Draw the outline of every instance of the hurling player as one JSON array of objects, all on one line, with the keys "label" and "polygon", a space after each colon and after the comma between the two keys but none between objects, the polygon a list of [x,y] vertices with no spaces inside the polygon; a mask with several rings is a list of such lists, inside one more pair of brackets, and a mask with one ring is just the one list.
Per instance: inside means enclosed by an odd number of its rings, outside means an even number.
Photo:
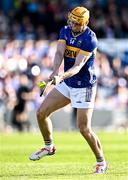
[{"label": "hurling player", "polygon": [[[91,124],[91,120],[94,106],[96,91],[96,85],[97,79],[95,74],[95,70],[94,63],[96,54],[97,44],[97,39],[95,33],[87,26],[89,21],[89,11],[84,7],[75,7],[68,15],[68,25],[63,27],[61,29],[54,60],[54,64],[53,71],[49,78],[56,86],[51,91],[45,98],[37,112],[37,118],[40,130],[44,139],[45,147],[34,153],[30,156],[30,160],[38,160],[43,157],[47,155],[51,155],[55,153],[55,147],[53,144],[53,135],[52,124],[49,115],[53,112],[71,103],[71,106],[77,109],[77,125],[82,135],[89,145],[96,158],[96,166],[95,173],[100,174],[106,172],[107,166],[105,159],[100,141],[92,129]],[[64,59],[64,73],[59,74],[59,67]]]}]

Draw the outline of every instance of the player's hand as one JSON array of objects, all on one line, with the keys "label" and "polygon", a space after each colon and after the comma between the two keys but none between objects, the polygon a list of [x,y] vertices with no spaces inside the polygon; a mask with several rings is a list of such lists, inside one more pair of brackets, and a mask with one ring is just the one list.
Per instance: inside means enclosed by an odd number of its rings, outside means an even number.
[{"label": "player's hand", "polygon": [[58,72],[51,72],[53,73],[49,76],[48,80],[49,79],[50,82],[53,78],[54,80],[54,76],[58,76]]},{"label": "player's hand", "polygon": [[59,84],[62,80],[60,76],[54,76],[52,79],[52,84],[56,85]]}]

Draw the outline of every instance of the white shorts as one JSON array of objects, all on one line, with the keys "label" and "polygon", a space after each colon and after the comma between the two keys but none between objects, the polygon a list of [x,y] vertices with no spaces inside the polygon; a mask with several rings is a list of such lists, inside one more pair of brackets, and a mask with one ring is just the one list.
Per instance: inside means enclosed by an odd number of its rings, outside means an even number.
[{"label": "white shorts", "polygon": [[58,84],[55,88],[62,94],[66,97],[71,100],[71,106],[75,108],[94,108],[94,105],[96,93],[96,86],[92,87],[82,88],[73,88],[66,85],[65,82],[61,82],[63,83]]}]

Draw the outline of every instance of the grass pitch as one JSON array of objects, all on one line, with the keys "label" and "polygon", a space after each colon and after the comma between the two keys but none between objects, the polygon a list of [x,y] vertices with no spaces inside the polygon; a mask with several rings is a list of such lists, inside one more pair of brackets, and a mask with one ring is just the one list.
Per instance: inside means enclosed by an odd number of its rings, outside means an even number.
[{"label": "grass pitch", "polygon": [[108,133],[102,132],[98,133],[104,148],[104,150],[109,166],[107,173],[103,175],[96,175],[92,174],[93,170],[93,165],[95,165],[95,159],[89,147],[82,137],[79,132],[54,132],[54,141],[56,145],[57,149],[57,153],[53,156],[48,156],[38,161],[30,161],[28,158],[31,153],[41,148],[43,141],[41,135],[37,133],[35,134],[29,133],[23,134],[25,133],[17,134],[19,133],[9,134],[0,134],[0,180],[101,180],[99,179],[106,180],[110,179],[113,180],[128,180],[128,133]]}]

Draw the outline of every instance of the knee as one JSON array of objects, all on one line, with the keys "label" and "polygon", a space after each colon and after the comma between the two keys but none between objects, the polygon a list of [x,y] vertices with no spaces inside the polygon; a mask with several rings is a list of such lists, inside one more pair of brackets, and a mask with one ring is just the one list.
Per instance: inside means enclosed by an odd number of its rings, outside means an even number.
[{"label": "knee", "polygon": [[84,125],[79,125],[79,129],[81,134],[88,137],[91,133],[91,128],[87,127]]},{"label": "knee", "polygon": [[36,115],[37,113],[37,117],[38,121],[42,120],[49,116],[48,108],[44,107],[43,109],[42,107],[38,109]]}]

